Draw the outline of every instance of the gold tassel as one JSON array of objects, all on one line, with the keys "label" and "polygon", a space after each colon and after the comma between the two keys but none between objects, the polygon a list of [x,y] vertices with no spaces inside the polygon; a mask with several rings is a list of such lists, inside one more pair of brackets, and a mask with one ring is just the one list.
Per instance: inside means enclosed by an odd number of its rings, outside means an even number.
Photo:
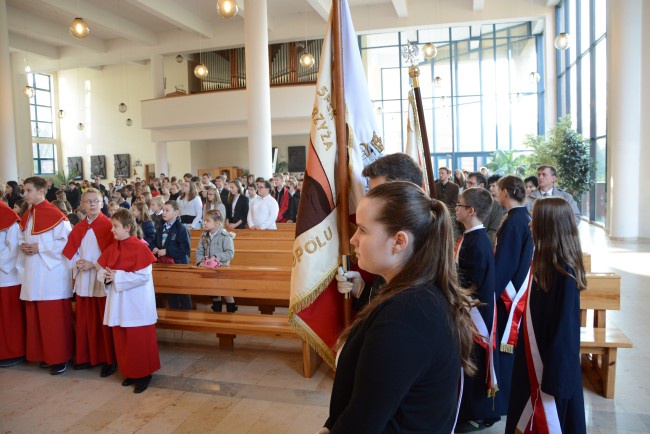
[{"label": "gold tassel", "polygon": [[501,353],[502,352],[504,352],[512,354],[514,353],[514,346],[509,344],[503,344],[503,342],[500,346]]}]

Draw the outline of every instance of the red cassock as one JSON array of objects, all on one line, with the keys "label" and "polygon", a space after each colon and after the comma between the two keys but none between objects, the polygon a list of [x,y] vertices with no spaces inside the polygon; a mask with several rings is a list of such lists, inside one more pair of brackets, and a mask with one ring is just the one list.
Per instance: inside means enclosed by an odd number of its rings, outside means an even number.
[{"label": "red cassock", "polygon": [[[75,360],[77,364],[88,363],[93,366],[105,363],[111,364],[115,363],[115,352],[111,328],[103,324],[106,301],[106,296],[88,296],[77,293],[76,297],[75,322]],[[91,222],[85,219],[74,226],[62,254],[71,261],[79,250],[86,235],[91,229],[96,239],[99,252],[103,252],[114,240],[111,221],[101,213]],[[82,257],[81,259],[89,260],[89,257]]]},{"label": "red cassock", "polygon": [[[123,376],[130,378],[143,378],[160,369],[161,365],[159,356],[155,324],[130,327],[112,326],[113,337],[119,370]],[[105,250],[97,261],[100,266],[114,270],[129,272],[133,272],[141,270],[156,262],[156,259],[151,253],[147,246],[133,236],[125,240],[116,241]]]},{"label": "red cassock", "polygon": [[[20,299],[21,284],[3,286],[0,280],[0,360],[16,358],[21,357],[25,355],[25,313],[24,304]],[[4,202],[0,201],[0,232],[9,230],[15,223],[20,221],[20,217],[11,209]]]},{"label": "red cassock", "polygon": [[[63,299],[49,300],[25,301],[26,325],[26,359],[32,361],[42,361],[48,364],[59,364],[67,362],[72,358],[74,351],[74,325],[71,301],[68,297]],[[54,229],[63,221],[67,220],[64,214],[47,200],[33,206],[22,216],[20,227],[24,232],[27,228],[30,216],[32,220],[31,235],[39,235]]]}]

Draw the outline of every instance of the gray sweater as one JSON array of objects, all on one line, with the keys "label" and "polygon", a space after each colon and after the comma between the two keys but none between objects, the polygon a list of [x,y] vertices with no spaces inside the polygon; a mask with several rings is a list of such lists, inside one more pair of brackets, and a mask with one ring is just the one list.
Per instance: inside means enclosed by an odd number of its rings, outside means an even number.
[{"label": "gray sweater", "polygon": [[215,257],[223,265],[230,265],[230,261],[234,256],[234,244],[233,239],[235,234],[227,232],[225,229],[221,228],[211,238],[209,231],[204,231],[199,241],[196,252],[196,261],[197,265],[205,258]]}]

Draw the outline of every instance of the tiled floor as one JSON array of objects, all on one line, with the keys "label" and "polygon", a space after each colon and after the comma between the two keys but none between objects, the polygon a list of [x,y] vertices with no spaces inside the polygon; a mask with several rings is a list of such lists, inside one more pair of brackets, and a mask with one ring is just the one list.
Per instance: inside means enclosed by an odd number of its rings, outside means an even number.
[{"label": "tiled floor", "polygon": [[[0,371],[0,433],[163,433],[167,432],[190,433],[316,433],[327,416],[333,374],[323,365],[310,380],[301,376],[301,346],[298,341],[241,336],[235,339],[235,350],[219,350],[214,337],[208,334],[160,330],[159,335],[162,368],[154,377],[149,389],[141,395],[132,394],[132,388],[121,387],[119,374],[102,380],[97,368],[87,371],[71,371],[54,378],[32,362]],[[635,343],[635,349],[619,351],[615,400],[607,400],[593,393],[585,381],[585,395],[588,432],[593,433],[650,433],[650,332],[650,244],[608,241],[602,230],[582,223],[583,249],[592,253],[592,271],[613,271],[622,275],[622,311],[608,313],[608,321],[622,330]],[[503,432],[504,423],[500,422],[485,433]]]}]

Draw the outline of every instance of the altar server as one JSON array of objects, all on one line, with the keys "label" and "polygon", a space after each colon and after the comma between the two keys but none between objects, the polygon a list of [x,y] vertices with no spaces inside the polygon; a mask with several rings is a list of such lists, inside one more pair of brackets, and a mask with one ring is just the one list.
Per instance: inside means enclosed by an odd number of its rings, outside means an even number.
[{"label": "altar server", "polygon": [[101,266],[97,278],[106,284],[107,293],[106,308],[104,316],[104,324],[111,327],[120,372],[126,377],[121,385],[126,386],[135,385],[134,393],[140,393],[147,389],[152,377],[152,373],[160,369],[160,362],[155,325],[157,317],[154,289],[152,275],[152,264],[157,261],[147,246],[135,237],[135,233],[137,224],[133,215],[128,210],[120,209],[111,217],[112,229],[115,240],[100,256],[97,263]]},{"label": "altar server", "polygon": [[22,235],[18,223],[21,219],[16,212],[7,206],[4,202],[0,201],[0,367],[8,367],[21,363],[25,358],[25,314],[24,303],[20,300],[21,280],[17,267],[20,239]]},{"label": "altar server", "polygon": [[74,351],[74,329],[71,299],[72,293],[72,285],[69,260],[62,255],[62,251],[67,242],[71,229],[70,223],[61,211],[45,199],[46,180],[40,177],[29,177],[24,182],[24,196],[30,207],[21,219],[20,227],[23,232],[24,241],[20,246],[19,267],[24,269],[24,278],[21,290],[21,299],[25,301],[26,317],[26,359],[32,361],[41,361],[41,367],[50,369],[50,374],[57,375],[64,373],[67,369],[67,362],[72,358]]},{"label": "altar server", "polygon": [[97,260],[105,249],[113,242],[112,225],[109,219],[101,213],[102,203],[102,197],[99,191],[93,188],[87,188],[81,197],[81,204],[87,217],[74,226],[62,254],[70,260],[74,279],[74,291],[76,295],[75,319],[76,323],[75,331],[76,339],[75,363],[74,370],[87,369],[93,366],[104,364],[101,371],[101,376],[106,377],[112,374],[116,368],[113,342],[110,328],[103,324],[106,296],[104,284],[97,280]]}]

